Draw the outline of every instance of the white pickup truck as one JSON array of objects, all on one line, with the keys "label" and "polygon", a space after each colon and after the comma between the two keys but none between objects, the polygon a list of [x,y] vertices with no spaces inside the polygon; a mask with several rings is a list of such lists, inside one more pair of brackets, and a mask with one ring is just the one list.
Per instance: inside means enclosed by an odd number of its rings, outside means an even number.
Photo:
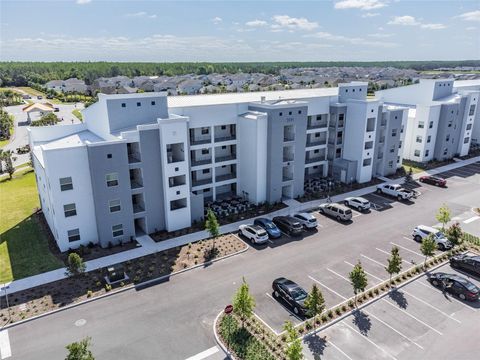
[{"label": "white pickup truck", "polygon": [[378,184],[376,191],[380,194],[385,194],[390,196],[395,197],[399,200],[408,200],[414,197],[416,195],[413,191],[405,189],[399,184],[380,184],[379,186]]}]

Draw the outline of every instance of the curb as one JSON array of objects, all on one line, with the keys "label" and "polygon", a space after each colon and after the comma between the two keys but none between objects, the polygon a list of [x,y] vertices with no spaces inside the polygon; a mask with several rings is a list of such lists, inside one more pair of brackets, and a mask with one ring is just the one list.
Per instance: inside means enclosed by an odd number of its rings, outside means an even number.
[{"label": "curb", "polygon": [[67,305],[63,307],[53,310],[22,320],[12,323],[7,324],[0,328],[2,330],[7,329],[57,313],[63,311],[101,299],[134,289],[140,290],[154,284],[159,283],[166,279],[206,265],[210,265],[214,263],[240,254],[249,250],[250,246],[242,240],[240,239],[247,247],[234,253],[199,264],[189,268],[184,269],[150,280],[137,284],[131,284],[122,288],[98,296],[83,300],[77,303]]},{"label": "curb", "polygon": [[236,360],[232,353],[230,353],[228,349],[223,343],[217,333],[217,331],[216,329],[218,320],[222,314],[224,312],[222,311],[220,312],[219,312],[215,319],[213,323],[213,330],[216,343],[218,344],[227,357],[227,358],[232,360]]}]

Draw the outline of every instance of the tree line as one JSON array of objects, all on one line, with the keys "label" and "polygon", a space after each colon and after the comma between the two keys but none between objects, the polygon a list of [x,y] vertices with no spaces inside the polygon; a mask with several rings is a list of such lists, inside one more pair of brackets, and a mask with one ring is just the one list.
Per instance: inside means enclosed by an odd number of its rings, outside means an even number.
[{"label": "tree line", "polygon": [[419,71],[432,70],[438,68],[467,66],[480,67],[480,60],[464,60],[462,61],[382,61],[360,62],[341,62],[337,61],[327,62],[264,62],[218,63],[200,62],[196,63],[190,62],[161,63],[125,62],[0,62],[0,86],[26,86],[31,83],[42,84],[52,80],[63,80],[74,77],[84,80],[87,84],[91,84],[94,80],[100,77],[112,77],[121,75],[129,77],[140,76],[159,76],[163,75],[170,76],[190,74],[204,75],[214,73],[261,73],[275,75],[279,74],[280,70],[288,68],[313,67],[391,67],[403,69],[413,69]]}]

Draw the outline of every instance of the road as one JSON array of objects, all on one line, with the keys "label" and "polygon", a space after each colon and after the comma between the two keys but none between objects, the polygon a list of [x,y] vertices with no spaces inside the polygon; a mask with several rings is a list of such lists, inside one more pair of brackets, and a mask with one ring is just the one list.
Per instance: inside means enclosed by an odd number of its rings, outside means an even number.
[{"label": "road", "polygon": [[[405,247],[418,248],[418,244],[407,242],[414,226],[419,224],[436,225],[435,212],[444,203],[450,207],[455,218],[463,224],[474,216],[470,209],[480,204],[480,163],[476,163],[465,170],[453,171],[449,176],[449,185],[446,190],[427,185],[418,188],[422,194],[414,203],[407,204],[380,198],[376,201],[383,207],[377,211],[355,217],[351,224],[342,224],[321,216],[319,231],[302,239],[288,238],[261,248],[252,248],[242,254],[226,260],[176,276],[164,283],[142,290],[133,290],[86,304],[10,328],[7,334],[13,359],[63,359],[66,354],[65,345],[89,335],[93,340],[92,350],[97,359],[154,359],[183,360],[194,356],[197,360],[205,358],[211,360],[223,358],[220,352],[209,355],[216,346],[212,332],[212,325],[215,317],[231,300],[232,296],[244,276],[257,302],[257,312],[276,328],[291,316],[267,296],[273,279],[280,276],[292,278],[306,287],[311,283],[309,276],[327,280],[334,277],[327,269],[335,269],[347,259],[354,262],[361,254],[384,262],[388,255],[380,253],[375,249],[390,249],[393,242],[404,241]],[[467,335],[478,338],[476,342],[472,341],[472,353],[479,353],[480,339],[477,331]],[[471,231],[480,233],[480,220],[467,222]],[[434,339],[431,346],[446,340],[454,342],[452,335],[447,338]],[[200,352],[207,355],[196,356]]]}]

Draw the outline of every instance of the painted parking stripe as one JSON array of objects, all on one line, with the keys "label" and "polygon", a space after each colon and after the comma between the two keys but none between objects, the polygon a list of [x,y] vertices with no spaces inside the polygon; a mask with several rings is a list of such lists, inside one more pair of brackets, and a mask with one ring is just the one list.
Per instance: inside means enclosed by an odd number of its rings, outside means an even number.
[{"label": "painted parking stripe", "polygon": [[380,266],[385,267],[386,267],[386,265],[381,263],[381,262],[375,260],[365,255],[361,254],[359,254],[363,257],[367,259]]},{"label": "painted parking stripe", "polygon": [[350,280],[342,275],[328,268],[327,269],[327,270],[336,275],[344,280],[348,282],[350,282]]},{"label": "painted parking stripe", "polygon": [[279,304],[288,312],[293,316],[299,320],[301,321],[302,319],[299,318],[296,314],[291,311],[282,303],[276,300],[268,293],[266,293],[266,296],[272,300],[276,303]]},{"label": "painted parking stripe", "polygon": [[384,349],[367,337],[363,335],[357,330],[347,324],[343,321],[342,322],[342,323],[353,331],[357,333],[363,338],[373,345],[378,349],[383,352],[387,355],[394,360],[397,360],[394,356],[389,353]]},{"label": "painted parking stripe", "polygon": [[347,298],[335,291],[336,290],[331,289],[327,286],[311,276],[308,276],[311,280],[317,283],[328,290],[341,298],[345,300],[347,300]]},{"label": "painted parking stripe", "polygon": [[276,331],[265,321],[256,313],[255,312],[253,313],[255,317],[267,327],[270,331],[278,336],[279,335],[281,334]]},{"label": "painted parking stripe", "polygon": [[367,312],[366,310],[362,310],[363,312],[372,317],[384,325],[392,330],[418,347],[423,350],[424,350],[424,348],[413,340],[398,330],[394,328],[390,325],[371,313],[372,312]]},{"label": "painted parking stripe", "polygon": [[354,360],[350,357],[337,346],[330,340],[326,341],[329,343],[344,356],[348,359],[350,360]]},{"label": "painted parking stripe", "polygon": [[[475,312],[478,310],[468,305],[457,299],[452,295],[449,294],[448,297],[449,300],[451,300],[455,301],[465,307]],[[417,283],[425,287],[426,288],[430,289],[438,294],[438,293],[442,291],[432,286],[430,286],[421,282],[415,282],[413,283]]]},{"label": "painted parking stripe", "polygon": [[397,247],[409,252],[417,255],[422,257],[423,259],[424,255],[422,255],[422,254],[407,248],[392,242],[390,242],[392,245],[397,246]]},{"label": "painted parking stripe", "polygon": [[4,330],[0,331],[0,355],[1,359],[6,359],[12,356],[9,337],[8,330]]},{"label": "painted parking stripe", "polygon": [[[364,270],[365,273],[375,279],[381,282],[385,281],[387,279],[382,279]],[[352,267],[356,266],[346,261],[344,261],[346,264]]]},{"label": "painted parking stripe", "polygon": [[[375,248],[376,250],[381,252],[385,254],[390,256],[392,254],[384,250],[377,248]],[[402,259],[403,262],[408,264],[411,265],[412,265],[412,263],[406,260]]]},{"label": "painted parking stripe", "polygon": [[382,298],[383,301],[396,309],[402,312],[408,316],[412,318],[418,322],[429,328],[434,331],[440,335],[444,335],[441,332],[429,325],[424,322],[406,311],[400,308],[392,303],[388,301],[384,298]]},{"label": "painted parking stripe", "polygon": [[461,323],[461,321],[444,312],[436,307],[425,301],[419,298],[403,289],[402,288],[402,292],[413,298],[431,308],[435,310],[445,316],[457,322],[457,323]]},{"label": "painted parking stripe", "polygon": [[352,218],[358,217],[363,215],[361,213],[354,210],[352,210],[353,216],[352,214]]},{"label": "painted parking stripe", "polygon": [[468,219],[463,221],[463,223],[467,224],[477,220],[480,219],[480,216],[475,216],[473,217],[472,217]]}]

